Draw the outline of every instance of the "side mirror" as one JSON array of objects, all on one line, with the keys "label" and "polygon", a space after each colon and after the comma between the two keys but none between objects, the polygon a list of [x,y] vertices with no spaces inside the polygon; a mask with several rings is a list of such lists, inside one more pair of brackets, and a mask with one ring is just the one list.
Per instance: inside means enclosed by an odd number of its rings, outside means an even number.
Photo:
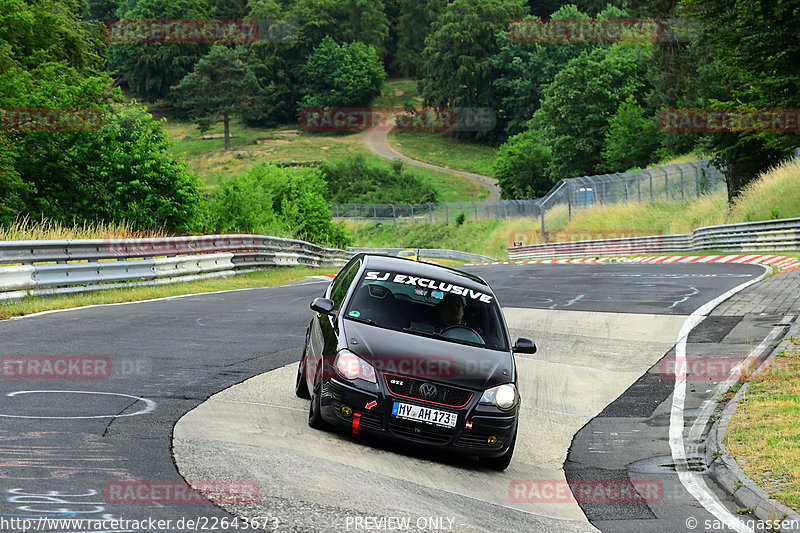
[{"label": "side mirror", "polygon": [[334,302],[330,299],[320,297],[313,300],[309,307],[316,312],[328,315],[332,315],[334,306]]},{"label": "side mirror", "polygon": [[515,343],[513,347],[513,352],[518,353],[523,353],[532,354],[536,353],[537,349],[535,344],[532,340],[525,338],[518,338]]}]

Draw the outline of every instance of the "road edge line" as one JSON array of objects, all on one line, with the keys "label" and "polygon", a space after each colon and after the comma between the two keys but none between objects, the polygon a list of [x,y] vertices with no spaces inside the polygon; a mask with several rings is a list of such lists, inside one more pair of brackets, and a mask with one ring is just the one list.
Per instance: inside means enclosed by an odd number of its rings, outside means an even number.
[{"label": "road edge line", "polygon": [[721,503],[710,490],[703,479],[687,469],[686,452],[684,437],[685,428],[684,405],[686,394],[686,347],[689,334],[704,317],[720,304],[735,294],[762,280],[772,271],[771,267],[760,265],[766,270],[762,275],[733,288],[695,310],[685,321],[679,333],[675,350],[675,383],[670,414],[669,437],[669,445],[679,479],[684,488],[710,513],[724,523],[729,528],[741,533],[755,533],[728,510]]}]

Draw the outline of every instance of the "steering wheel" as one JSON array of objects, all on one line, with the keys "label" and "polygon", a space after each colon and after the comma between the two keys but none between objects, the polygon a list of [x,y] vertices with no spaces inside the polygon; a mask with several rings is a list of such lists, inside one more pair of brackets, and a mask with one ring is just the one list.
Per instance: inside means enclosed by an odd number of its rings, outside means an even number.
[{"label": "steering wheel", "polygon": [[440,331],[440,335],[448,338],[483,344],[485,345],[485,341],[477,331],[470,327],[462,324],[456,324],[444,328]]}]

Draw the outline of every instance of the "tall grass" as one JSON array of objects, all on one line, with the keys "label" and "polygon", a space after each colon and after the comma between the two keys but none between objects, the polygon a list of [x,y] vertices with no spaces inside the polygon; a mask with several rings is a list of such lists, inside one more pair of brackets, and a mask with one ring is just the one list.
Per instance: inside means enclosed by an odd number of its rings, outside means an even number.
[{"label": "tall grass", "polygon": [[[625,203],[572,210],[571,219],[566,205],[555,206],[546,213],[545,222],[550,242],[624,235],[648,235],[686,233],[703,226],[780,218],[800,217],[800,162],[793,160],[768,171],[748,186],[729,210],[726,190],[710,193],[691,201],[658,201],[650,203]],[[507,255],[506,247],[516,241],[531,244],[541,242],[540,218],[521,218],[501,221],[495,220],[467,221],[462,227],[442,223],[425,225],[379,226],[369,223],[348,223],[348,231],[354,235],[355,246],[453,248],[499,258]]]},{"label": "tall grass", "polygon": [[573,210],[571,220],[562,228],[566,231],[629,231],[642,232],[639,234],[664,234],[687,233],[698,227],[726,223],[727,195],[725,191],[718,192],[704,195],[694,201],[678,202],[657,201],[652,203],[626,203],[598,206],[587,209]]},{"label": "tall grass", "polygon": [[800,161],[793,159],[780,165],[761,175],[759,179],[749,183],[735,201],[728,218],[732,222],[743,222],[800,217]]},{"label": "tall grass", "polygon": [[152,230],[139,230],[127,222],[74,222],[71,226],[58,221],[44,218],[36,221],[24,216],[18,218],[14,223],[6,227],[0,225],[0,241],[23,240],[81,239],[122,238],[156,237],[169,235],[168,231]]},{"label": "tall grass", "polygon": [[377,224],[370,222],[362,222],[346,221],[346,231],[354,237],[354,246],[377,247],[430,248],[456,249],[467,252],[483,254],[495,258],[507,257],[507,249],[519,233],[529,234],[539,227],[538,219],[528,218],[514,218],[502,220],[494,219],[466,220],[461,226],[454,223],[447,224],[443,222],[408,224]]}]

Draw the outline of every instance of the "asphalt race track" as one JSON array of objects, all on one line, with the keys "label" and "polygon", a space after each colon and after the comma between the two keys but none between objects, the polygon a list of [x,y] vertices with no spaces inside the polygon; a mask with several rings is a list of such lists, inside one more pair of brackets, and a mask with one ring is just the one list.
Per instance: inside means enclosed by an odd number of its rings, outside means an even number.
[{"label": "asphalt race track", "polygon": [[[505,312],[513,336],[528,336],[536,340],[540,353],[518,359],[524,411],[514,461],[505,473],[486,471],[470,459],[447,457],[310,430],[305,423],[307,403],[292,396],[294,373],[310,316],[309,301],[323,292],[326,282],[208,294],[56,312],[0,322],[3,374],[0,383],[0,531],[22,531],[19,520],[31,520],[31,529],[44,518],[109,520],[102,531],[144,531],[141,523],[111,523],[111,519],[167,521],[150,531],[244,530],[244,525],[221,527],[235,516],[252,519],[269,530],[368,530],[367,526],[401,529],[407,518],[412,530],[487,531],[689,531],[683,522],[689,512],[701,519],[708,513],[664,466],[670,453],[662,409],[672,393],[668,380],[653,381],[663,356],[669,356],[689,315],[716,297],[765,273],[761,266],[721,264],[534,264],[466,267],[491,283]],[[218,505],[119,498],[119,486],[167,484],[185,479],[232,483],[257,489],[256,499],[234,498]],[[533,498],[531,488],[559,487],[572,480],[638,480],[654,490],[650,498],[611,503],[577,502],[571,498]],[[704,320],[689,339],[689,346],[708,349],[735,338],[752,348],[774,332],[756,319]],[[92,362],[94,374],[46,379],[5,364],[22,358],[43,364],[68,355]],[[39,531],[75,531],[78,527],[49,525]],[[688,412],[697,407],[687,396],[687,423],[700,414]]]}]

